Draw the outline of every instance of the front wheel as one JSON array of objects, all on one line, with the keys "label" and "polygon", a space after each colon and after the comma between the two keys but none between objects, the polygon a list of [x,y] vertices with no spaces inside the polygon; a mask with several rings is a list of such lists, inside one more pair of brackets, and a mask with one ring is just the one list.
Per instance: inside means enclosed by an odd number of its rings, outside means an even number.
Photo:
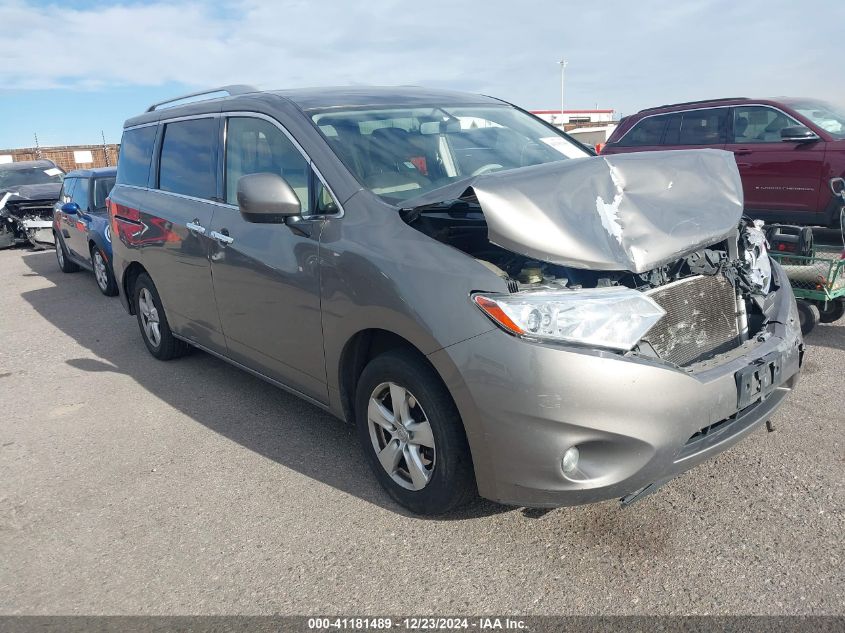
[{"label": "front wheel", "polygon": [[187,343],[174,337],[170,328],[158,293],[150,277],[143,272],[137,278],[133,286],[133,297],[136,314],[143,339],[150,353],[159,360],[170,360],[184,355],[187,350]]},{"label": "front wheel", "polygon": [[81,269],[76,263],[70,260],[62,238],[58,234],[54,234],[55,240],[55,247],[57,262],[61,271],[65,273],[71,273],[76,272]]},{"label": "front wheel", "polygon": [[356,390],[356,423],[359,441],[378,480],[395,501],[415,513],[429,515],[441,514],[463,505],[477,494],[471,458],[461,418],[448,391],[432,368],[422,359],[407,350],[386,352],[372,360],[363,371]]}]

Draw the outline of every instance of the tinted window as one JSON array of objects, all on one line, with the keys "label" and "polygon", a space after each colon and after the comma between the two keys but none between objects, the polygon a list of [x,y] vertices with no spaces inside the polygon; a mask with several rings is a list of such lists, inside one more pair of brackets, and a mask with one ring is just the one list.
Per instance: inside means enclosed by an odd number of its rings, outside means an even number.
[{"label": "tinted window", "polygon": [[708,109],[685,111],[681,113],[680,127],[676,141],[668,139],[666,144],[691,145],[707,145],[722,144],[726,142],[725,136],[728,108],[723,108]]},{"label": "tinted window", "polygon": [[217,120],[213,118],[197,119],[170,123],[165,126],[160,158],[159,189],[175,193],[206,199],[216,198],[216,152]]},{"label": "tinted window", "polygon": [[109,194],[115,183],[115,177],[104,177],[94,180],[94,207],[98,209],[105,208],[105,201]]},{"label": "tinted window", "polygon": [[642,146],[659,145],[668,119],[668,115],[655,116],[647,117],[636,123],[634,127],[625,134],[618,144],[621,146]]},{"label": "tinted window", "polygon": [[73,191],[72,198],[72,202],[75,202],[83,210],[87,210],[89,206],[89,201],[88,197],[90,180],[86,178],[78,178],[76,186]]},{"label": "tinted window", "polygon": [[77,178],[69,178],[64,181],[62,190],[60,196],[60,200],[62,204],[66,203],[71,201],[74,187],[77,181]]},{"label": "tinted window", "polygon": [[228,119],[226,157],[226,201],[231,204],[237,204],[237,182],[243,175],[258,173],[272,173],[283,177],[294,190],[301,203],[303,213],[309,213],[309,179],[310,169],[306,160],[285,134],[270,122],[262,119],[246,117],[238,117]]},{"label": "tinted window", "polygon": [[761,106],[743,106],[734,109],[734,119],[733,123],[735,143],[750,143],[781,142],[780,131],[786,127],[797,126],[801,124],[779,111],[769,107]]},{"label": "tinted window", "polygon": [[125,131],[122,138],[118,163],[117,178],[117,183],[147,187],[149,171],[157,127],[155,125]]}]

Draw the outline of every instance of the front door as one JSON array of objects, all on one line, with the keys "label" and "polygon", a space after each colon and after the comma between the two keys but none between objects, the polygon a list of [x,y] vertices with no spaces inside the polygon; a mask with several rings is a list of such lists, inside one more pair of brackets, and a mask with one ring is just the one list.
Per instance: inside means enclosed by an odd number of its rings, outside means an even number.
[{"label": "front door", "polygon": [[242,175],[267,172],[280,175],[293,187],[301,202],[303,215],[311,214],[311,169],[308,161],[279,126],[263,118],[245,116],[228,118],[226,132],[224,191],[226,206],[219,205],[213,217],[210,236],[218,236],[212,246],[211,265],[215,295],[229,357],[320,402],[327,402],[327,392],[320,309],[318,252],[321,224],[317,222],[309,226],[310,234],[304,235],[283,224],[260,224],[245,222],[237,208],[237,181]]},{"label": "front door", "polygon": [[819,198],[826,145],[822,142],[803,143],[782,141],[780,133],[783,128],[802,124],[776,109],[768,106],[751,105],[734,107],[732,137],[726,149],[734,153],[743,184],[746,210],[755,216],[776,218],[779,213],[798,214],[815,212]]},{"label": "front door", "polygon": [[87,243],[87,231],[90,215],[89,193],[91,180],[87,178],[82,177],[78,179],[71,195],[71,201],[77,204],[79,208],[76,214],[66,215],[67,222],[66,226],[68,231],[65,241],[68,250],[78,259],[86,261],[90,259]]}]

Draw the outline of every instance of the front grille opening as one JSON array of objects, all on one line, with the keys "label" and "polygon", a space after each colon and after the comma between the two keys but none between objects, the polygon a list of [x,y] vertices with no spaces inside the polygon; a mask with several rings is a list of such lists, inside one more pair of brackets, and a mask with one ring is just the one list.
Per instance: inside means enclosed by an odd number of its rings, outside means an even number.
[{"label": "front grille opening", "polygon": [[661,359],[683,366],[707,359],[740,345],[735,289],[723,275],[690,277],[647,292],[667,313],[644,338],[652,347]]}]

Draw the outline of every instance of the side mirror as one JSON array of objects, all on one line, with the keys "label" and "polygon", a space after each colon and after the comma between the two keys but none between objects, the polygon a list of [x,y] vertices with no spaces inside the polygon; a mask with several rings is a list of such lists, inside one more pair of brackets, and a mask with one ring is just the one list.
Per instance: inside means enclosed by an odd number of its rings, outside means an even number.
[{"label": "side mirror", "polygon": [[66,214],[71,215],[77,214],[80,208],[78,204],[74,202],[68,202],[61,206],[61,211]]},{"label": "side mirror", "polygon": [[241,215],[246,221],[254,223],[273,223],[278,224],[285,223],[288,218],[299,216],[301,212],[300,202],[295,192],[285,179],[278,175],[269,173],[257,173],[243,176],[237,181],[237,197]]},{"label": "side mirror", "polygon": [[781,140],[787,142],[810,142],[820,140],[819,136],[807,127],[798,125],[800,126],[792,126],[781,129]]}]

